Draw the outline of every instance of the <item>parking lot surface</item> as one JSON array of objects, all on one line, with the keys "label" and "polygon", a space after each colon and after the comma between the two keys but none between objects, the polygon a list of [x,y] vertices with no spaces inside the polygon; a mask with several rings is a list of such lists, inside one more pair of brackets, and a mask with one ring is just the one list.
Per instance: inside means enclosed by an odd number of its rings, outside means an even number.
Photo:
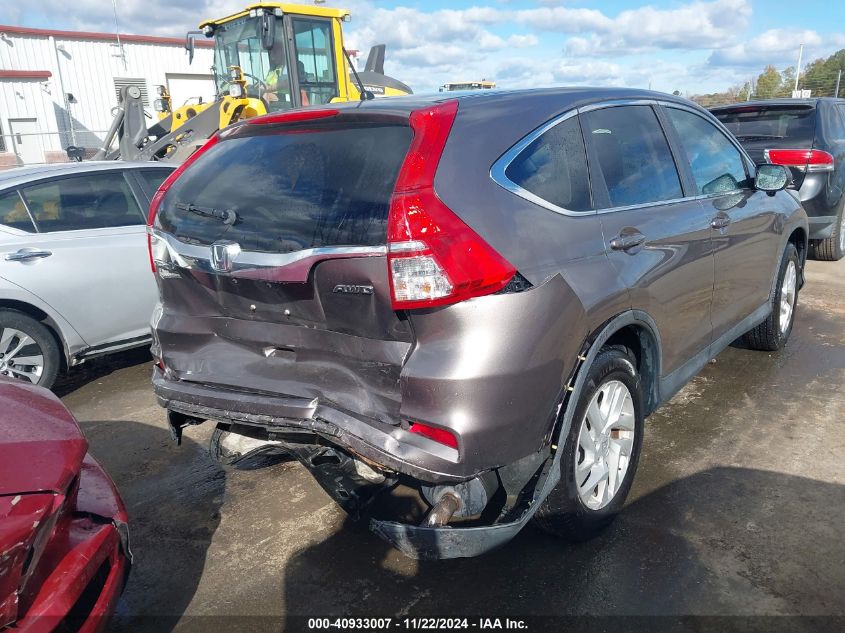
[{"label": "parking lot surface", "polygon": [[[55,388],[79,419],[95,454],[114,478],[128,506],[135,564],[112,630],[249,630],[248,622],[275,630],[301,628],[300,616],[434,616],[456,614],[495,617],[537,615],[845,615],[845,425],[845,260],[836,263],[810,262],[792,338],[782,353],[755,352],[736,346],[725,351],[669,403],[649,418],[639,469],[626,508],[614,525],[599,538],[579,545],[564,544],[530,526],[503,549],[476,559],[429,562],[412,561],[348,520],[299,464],[264,458],[237,469],[223,469],[206,455],[213,424],[187,428],[181,448],[173,444],[149,384],[151,362],[146,351],[134,351],[84,367]],[[236,620],[243,615],[271,617],[260,621]]]}]

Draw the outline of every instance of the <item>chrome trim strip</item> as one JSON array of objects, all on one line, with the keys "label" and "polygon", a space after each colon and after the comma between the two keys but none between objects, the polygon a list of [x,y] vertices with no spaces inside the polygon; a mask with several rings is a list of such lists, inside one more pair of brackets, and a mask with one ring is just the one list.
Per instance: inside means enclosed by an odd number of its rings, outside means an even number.
[{"label": "chrome trim strip", "polygon": [[577,111],[579,115],[596,110],[622,106],[641,105],[648,105],[652,106],[657,105],[662,102],[655,99],[619,99],[595,103],[579,107]]},{"label": "chrome trim strip", "polygon": [[240,251],[232,259],[230,272],[221,272],[212,266],[212,247],[185,243],[162,231],[148,228],[152,236],[163,241],[166,245],[171,265],[181,268],[210,274],[247,279],[282,282],[306,282],[310,271],[315,263],[328,259],[333,259],[383,256],[387,255],[387,246],[336,246],[305,249],[288,253],[266,253],[247,251]]},{"label": "chrome trim strip", "polygon": [[[668,200],[654,201],[633,205],[613,207],[587,211],[574,211],[555,205],[524,189],[506,177],[506,171],[510,164],[524,149],[545,132],[571,117],[592,111],[613,107],[635,105],[666,106],[686,110],[712,123],[695,108],[673,101],[657,99],[622,99],[591,104],[570,110],[554,118],[537,128],[505,152],[493,165],[490,170],[490,177],[497,184],[506,190],[541,207],[565,216],[579,217],[623,211],[684,202],[708,199],[748,191],[747,189],[739,189],[711,194],[702,194]],[[740,152],[747,163],[754,164],[743,148],[732,140],[732,134],[714,117],[716,126]]]}]

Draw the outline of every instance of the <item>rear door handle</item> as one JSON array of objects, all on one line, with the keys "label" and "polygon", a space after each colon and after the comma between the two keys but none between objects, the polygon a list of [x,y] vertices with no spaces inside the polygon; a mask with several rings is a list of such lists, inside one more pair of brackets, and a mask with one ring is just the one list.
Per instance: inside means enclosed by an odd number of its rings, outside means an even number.
[{"label": "rear door handle", "polygon": [[726,215],[718,215],[712,219],[710,224],[713,229],[723,229],[729,226],[731,222],[731,218]]},{"label": "rear door handle", "polygon": [[636,232],[637,233],[621,234],[610,240],[610,248],[613,250],[622,251],[626,251],[641,245],[646,241],[646,237],[642,233]]},{"label": "rear door handle", "polygon": [[5,254],[5,261],[28,261],[48,257],[52,255],[52,251],[34,249],[28,248],[24,248],[12,253]]}]

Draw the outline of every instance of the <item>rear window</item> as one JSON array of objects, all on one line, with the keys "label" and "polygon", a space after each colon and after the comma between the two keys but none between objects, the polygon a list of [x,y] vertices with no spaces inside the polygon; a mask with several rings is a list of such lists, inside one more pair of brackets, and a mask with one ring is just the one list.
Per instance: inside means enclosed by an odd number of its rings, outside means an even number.
[{"label": "rear window", "polygon": [[769,106],[763,107],[745,106],[730,110],[720,110],[713,113],[737,138],[740,142],[751,141],[766,141],[773,140],[794,142],[803,146],[810,147],[814,138],[815,126],[815,108],[787,106]]},{"label": "rear window", "polygon": [[[371,246],[385,243],[389,202],[400,167],[412,137],[411,128],[398,125],[360,125],[355,127],[332,128],[293,132],[263,131],[258,135],[228,139],[211,148],[178,179],[166,196],[159,214],[160,227],[183,241],[207,245],[222,239],[236,241],[243,250],[282,253],[323,246]],[[235,211],[236,221],[231,225],[201,212],[210,209]],[[189,210],[193,205],[199,212]]]}]

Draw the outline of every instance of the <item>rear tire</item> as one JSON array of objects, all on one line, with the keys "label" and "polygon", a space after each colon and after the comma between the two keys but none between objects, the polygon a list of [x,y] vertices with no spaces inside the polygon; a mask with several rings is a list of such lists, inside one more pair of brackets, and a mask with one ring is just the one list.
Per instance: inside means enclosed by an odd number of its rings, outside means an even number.
[{"label": "rear tire", "polygon": [[841,259],[845,256],[845,205],[838,215],[833,227],[831,237],[823,239],[815,240],[810,240],[810,257],[815,260],[824,261],[837,261]]},{"label": "rear tire", "polygon": [[783,348],[789,338],[794,322],[798,296],[798,283],[801,271],[801,262],[795,244],[789,243],[783,255],[777,278],[776,290],[772,299],[772,311],[767,319],[744,335],[744,341],[752,349],[764,351],[777,351]]},{"label": "rear tire", "polygon": [[[644,420],[642,405],[641,383],[632,359],[626,352],[614,347],[600,351],[589,371],[584,387],[577,403],[570,430],[562,449],[561,462],[561,479],[534,515],[535,522],[546,531],[570,541],[582,541],[594,537],[612,522],[621,509],[629,492],[636,470],[642,443]],[[610,428],[607,434],[602,434],[602,425]],[[606,479],[599,479],[606,468]],[[618,408],[619,416],[613,415]]]},{"label": "rear tire", "polygon": [[52,387],[60,366],[60,351],[57,342],[46,326],[26,314],[13,310],[0,310],[0,375],[16,378],[48,388]]}]

